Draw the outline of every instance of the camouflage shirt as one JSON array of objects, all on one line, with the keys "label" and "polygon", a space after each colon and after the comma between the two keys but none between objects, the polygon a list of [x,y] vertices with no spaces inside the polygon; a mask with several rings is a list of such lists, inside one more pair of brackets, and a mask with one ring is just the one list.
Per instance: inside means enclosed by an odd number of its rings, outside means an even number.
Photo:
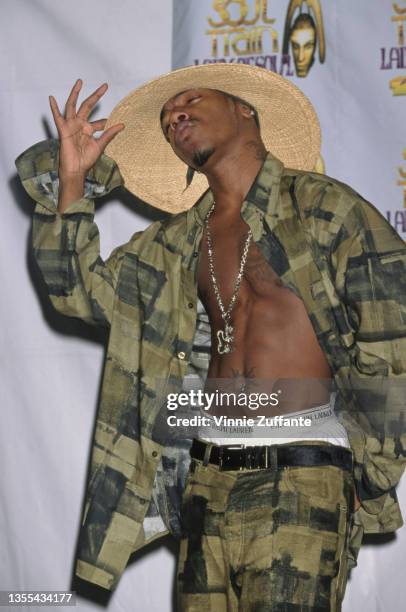
[{"label": "camouflage shirt", "polygon": [[[86,500],[75,572],[84,579],[111,590],[115,589],[132,552],[167,532],[179,537],[179,505],[189,462],[190,439],[175,439],[166,423],[165,397],[168,392],[179,392],[187,377],[197,372],[204,378],[210,358],[210,328],[207,316],[197,296],[197,264],[205,216],[213,200],[210,190],[188,211],[154,223],[114,250],[105,262],[99,254],[99,232],[94,220],[94,199],[123,183],[117,165],[104,155],[88,175],[83,198],[71,204],[62,215],[56,210],[58,194],[58,142],[44,141],[23,152],[15,162],[24,187],[36,203],[33,222],[33,251],[55,308],[62,313],[110,329]],[[406,245],[378,210],[346,185],[324,175],[288,169],[269,153],[242,206],[241,213],[260,251],[284,283],[292,285],[303,300],[318,341],[330,365],[337,389],[336,412],[347,430],[355,461],[354,475],[362,506],[355,521],[366,533],[391,532],[403,524],[395,490],[406,463],[406,438],[400,427],[405,396],[401,387],[406,381]],[[395,432],[389,433],[382,426],[382,414],[390,413]]]}]

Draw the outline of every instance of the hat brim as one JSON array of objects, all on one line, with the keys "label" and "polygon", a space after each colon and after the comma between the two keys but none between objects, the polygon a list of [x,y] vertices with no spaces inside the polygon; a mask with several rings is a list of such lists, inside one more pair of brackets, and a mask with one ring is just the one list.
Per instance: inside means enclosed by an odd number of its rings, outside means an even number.
[{"label": "hat brim", "polygon": [[107,146],[106,153],[116,161],[124,180],[125,187],[139,198],[157,208],[174,213],[188,210],[208,188],[207,178],[202,174],[196,174],[191,184],[185,191],[187,166],[175,154],[163,134],[160,123],[160,113],[164,104],[179,92],[194,88],[208,88],[220,90],[243,99],[249,103],[257,110],[260,122],[262,139],[266,148],[287,167],[302,170],[313,170],[320,153],[320,127],[316,113],[308,98],[292,82],[269,70],[244,64],[217,63],[181,68],[153,80],[129,93],[112,111],[105,128],[122,121],[126,127]]}]

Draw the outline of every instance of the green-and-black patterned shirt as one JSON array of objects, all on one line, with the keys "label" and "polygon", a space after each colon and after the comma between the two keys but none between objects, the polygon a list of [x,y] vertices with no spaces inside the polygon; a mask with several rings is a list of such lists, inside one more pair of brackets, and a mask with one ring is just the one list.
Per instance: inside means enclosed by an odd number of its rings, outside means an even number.
[{"label": "green-and-black patterned shirt", "polygon": [[[62,215],[57,211],[58,187],[58,142],[48,140],[30,148],[15,161],[24,187],[36,202],[33,224],[33,251],[55,308],[62,313],[110,329],[86,501],[76,571],[80,577],[111,590],[116,587],[131,553],[150,541],[169,532],[179,536],[179,505],[189,462],[189,441],[175,438],[166,423],[166,393],[180,391],[188,375],[206,376],[210,355],[210,328],[207,315],[198,299],[196,271],[204,220],[212,201],[210,190],[188,211],[151,224],[145,231],[135,233],[126,244],[117,247],[105,261],[100,257],[98,228],[94,221],[94,199],[123,183],[115,162],[104,154],[87,178],[84,197],[70,205]],[[348,186],[322,174],[286,169],[280,161],[269,153],[240,210],[261,253],[284,282],[293,287],[302,299],[320,345],[330,365],[337,389],[336,412],[347,430],[355,461],[354,473],[362,506],[355,521],[366,532],[389,532],[403,525],[395,490],[406,463],[406,440],[403,423],[406,375],[406,245],[380,212]]]}]

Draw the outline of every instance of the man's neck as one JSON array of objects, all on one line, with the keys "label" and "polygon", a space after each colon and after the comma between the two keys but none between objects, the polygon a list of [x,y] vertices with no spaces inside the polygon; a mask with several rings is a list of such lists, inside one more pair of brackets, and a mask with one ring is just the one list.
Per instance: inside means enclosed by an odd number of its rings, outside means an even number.
[{"label": "man's neck", "polygon": [[232,152],[222,156],[220,160],[215,160],[204,170],[216,204],[215,211],[216,215],[229,217],[238,214],[245,197],[261,168],[268,153],[260,140],[252,140],[241,144],[241,147],[234,147]]}]

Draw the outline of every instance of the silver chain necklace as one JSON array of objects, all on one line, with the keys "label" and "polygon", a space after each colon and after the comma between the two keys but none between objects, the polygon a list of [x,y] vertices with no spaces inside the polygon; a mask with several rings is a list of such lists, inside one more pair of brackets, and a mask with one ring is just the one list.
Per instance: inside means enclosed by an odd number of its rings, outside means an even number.
[{"label": "silver chain necklace", "polygon": [[211,207],[207,214],[205,219],[208,253],[209,270],[214,291],[216,298],[224,323],[224,328],[217,331],[217,337],[218,343],[217,350],[219,354],[230,353],[233,349],[233,344],[234,336],[232,335],[234,330],[230,323],[231,313],[236,301],[237,296],[242,280],[244,269],[246,264],[249,246],[252,236],[252,232],[249,228],[241,259],[239,271],[237,276],[233,293],[227,310],[225,310],[221,297],[218,285],[215,277],[214,266],[214,255],[212,242],[212,238],[209,226],[209,218],[215,206],[215,201]]}]

